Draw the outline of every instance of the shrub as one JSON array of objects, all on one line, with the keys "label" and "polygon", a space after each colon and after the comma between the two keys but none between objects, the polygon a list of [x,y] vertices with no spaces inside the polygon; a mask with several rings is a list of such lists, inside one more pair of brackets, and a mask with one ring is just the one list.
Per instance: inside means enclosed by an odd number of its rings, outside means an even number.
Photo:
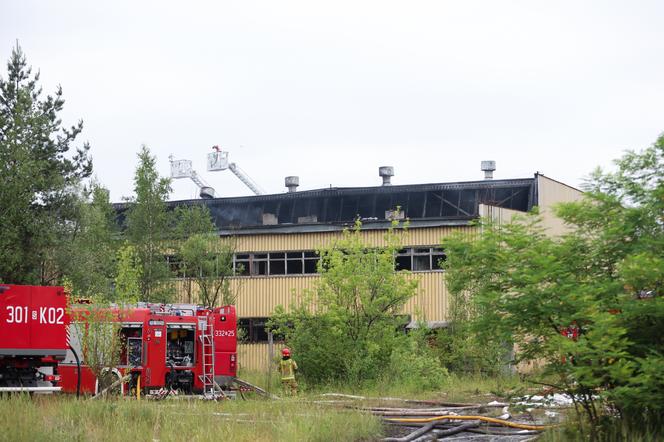
[{"label": "shrub", "polygon": [[305,293],[299,305],[286,312],[283,308],[277,309],[268,326],[277,333],[284,336],[288,345],[294,350],[302,375],[312,384],[344,380],[352,383],[379,379],[389,367],[393,351],[399,346],[403,339],[403,320],[397,316],[404,304],[415,294],[416,282],[407,278],[407,272],[395,272],[395,257],[401,243],[400,233],[394,227],[387,232],[384,247],[369,246],[362,241],[360,233],[361,225],[359,221],[353,230],[344,231],[343,236],[337,243],[320,251],[319,271],[321,276],[315,288]]}]

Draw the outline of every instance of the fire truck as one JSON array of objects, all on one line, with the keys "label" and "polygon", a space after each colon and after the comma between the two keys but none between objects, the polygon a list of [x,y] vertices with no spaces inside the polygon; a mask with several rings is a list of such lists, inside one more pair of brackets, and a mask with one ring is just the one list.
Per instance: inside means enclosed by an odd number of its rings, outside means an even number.
[{"label": "fire truck", "polygon": [[[116,306],[105,310],[104,318],[120,336],[120,364],[105,369],[104,377],[109,374],[123,380],[119,385],[120,392],[126,394],[138,390],[142,392],[175,391],[216,396],[221,389],[228,388],[237,381],[237,322],[235,308],[231,306],[209,308],[188,304],[156,304],[141,303],[130,306]],[[100,388],[99,381],[85,362],[82,337],[89,326],[87,318],[92,309],[83,305],[71,307],[63,287],[0,285],[0,392],[26,391],[31,392],[63,392],[95,394]]]},{"label": "fire truck", "polygon": [[60,391],[61,387],[57,386],[58,376],[58,364],[65,358],[68,347],[67,332],[69,317],[67,306],[67,297],[62,287],[47,287],[10,285],[0,284],[0,392],[14,392],[18,391],[37,392],[53,392]]},{"label": "fire truck", "polygon": [[[128,379],[118,385],[122,394],[132,394],[138,389],[147,394],[157,394],[161,391],[179,391],[186,394],[215,395],[220,389],[229,388],[235,378],[237,369],[237,324],[235,308],[231,305],[211,309],[189,304],[160,304],[140,303],[132,306],[113,307],[108,311],[120,334],[121,351],[119,366],[107,369],[117,379]],[[61,378],[62,391],[93,394],[100,390],[99,381],[86,365],[82,349],[82,337],[86,326],[85,317],[86,307],[74,307],[71,314],[72,320],[68,331],[71,347],[57,368]]]}]

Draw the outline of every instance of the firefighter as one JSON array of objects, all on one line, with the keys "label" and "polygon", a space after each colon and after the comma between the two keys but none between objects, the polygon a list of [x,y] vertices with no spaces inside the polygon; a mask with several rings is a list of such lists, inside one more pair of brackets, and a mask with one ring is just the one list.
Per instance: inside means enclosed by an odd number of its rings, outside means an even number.
[{"label": "firefighter", "polygon": [[286,395],[293,395],[293,396],[297,394],[297,384],[295,378],[295,372],[298,368],[297,363],[291,357],[291,353],[289,348],[282,348],[282,358],[279,364],[279,369],[281,376],[282,386]]}]

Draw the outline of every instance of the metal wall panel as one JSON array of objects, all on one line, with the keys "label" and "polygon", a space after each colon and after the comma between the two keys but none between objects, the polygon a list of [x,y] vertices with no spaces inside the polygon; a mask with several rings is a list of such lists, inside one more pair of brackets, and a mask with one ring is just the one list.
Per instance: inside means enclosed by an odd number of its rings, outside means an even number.
[{"label": "metal wall panel", "polygon": [[[269,345],[266,343],[238,343],[238,357],[239,369],[242,370],[266,372],[269,368],[276,372],[276,362],[280,359],[281,351],[285,346],[282,342],[274,342],[273,349],[274,358],[272,367],[269,367]],[[298,357],[295,354],[295,359]]]},{"label": "metal wall panel", "polygon": [[276,305],[282,305],[287,309],[298,300],[307,288],[311,288],[319,275],[303,275],[301,276],[279,276],[257,277],[237,277],[232,279],[231,288],[237,295],[237,301],[236,306],[239,317],[270,317]]},{"label": "metal wall panel", "polygon": [[449,303],[449,294],[444,279],[445,272],[440,271],[434,272],[418,272],[410,274],[410,278],[418,280],[418,285],[417,294],[407,302],[402,312],[411,315],[412,319],[428,321],[442,321],[448,319]]},{"label": "metal wall panel", "polygon": [[[278,304],[287,308],[303,294],[305,290],[313,287],[318,275],[294,275],[292,276],[272,276],[238,277],[231,278],[231,288],[237,296],[237,306],[238,317],[269,317]],[[444,273],[440,271],[413,273],[411,277],[419,281],[418,294],[407,303],[404,312],[420,319],[431,321],[447,319],[449,296],[444,283]],[[339,237],[339,233],[315,234],[257,235],[238,239],[237,250],[250,251],[300,250],[314,249]],[[456,232],[472,235],[476,234],[476,229],[469,227],[443,227],[439,228],[414,229],[405,233],[404,244],[409,246],[426,245],[438,245],[444,237]],[[198,298],[196,285],[188,280],[177,280],[176,284],[177,288],[177,301],[182,302],[197,302]],[[383,245],[385,231],[363,231],[363,236],[370,245]]]},{"label": "metal wall panel", "polygon": [[[268,343],[243,343],[238,345],[238,368],[241,370],[260,371],[265,372],[268,367]],[[281,347],[275,344],[275,354],[280,351]]]},{"label": "metal wall panel", "polygon": [[538,204],[543,221],[542,225],[547,229],[547,233],[551,235],[559,235],[565,233],[568,229],[564,224],[562,220],[556,217],[553,212],[553,206],[558,203],[563,202],[569,202],[581,200],[584,194],[579,190],[549,178],[542,175],[537,175],[538,195]]},{"label": "metal wall panel", "polygon": [[496,223],[501,224],[506,224],[511,222],[514,216],[524,215],[524,212],[509,209],[488,205],[481,204],[479,207],[479,212],[481,217],[490,219]]},{"label": "metal wall panel", "polygon": [[[239,252],[247,252],[301,250],[314,250],[332,243],[341,237],[341,232],[324,232],[319,233],[275,234],[253,235],[239,235],[231,239],[224,240],[233,242],[235,249]],[[440,244],[441,238],[456,232],[470,232],[473,227],[444,227],[411,229],[405,232],[403,238],[403,246],[432,245]],[[361,233],[368,244],[376,246],[385,245],[384,237],[386,230],[366,230]]]},{"label": "metal wall panel", "polygon": [[[276,306],[281,305],[287,309],[295,302],[300,300],[306,289],[312,289],[318,279],[318,275],[301,276],[245,277],[231,278],[231,288],[237,295],[236,311],[239,317],[270,317]],[[409,277],[418,281],[417,294],[406,303],[403,313],[409,314],[415,319],[420,319],[430,321],[446,320],[449,307],[449,295],[444,282],[444,272],[440,271],[412,273]],[[192,283],[191,298],[186,288],[188,282],[184,280],[177,280],[178,293],[177,302],[198,303],[197,287]]]},{"label": "metal wall panel", "polygon": [[[289,305],[292,298],[292,289],[301,294],[301,289],[311,286],[317,280],[317,276],[300,277],[236,278],[243,279],[244,286],[243,291],[238,298],[237,310],[240,317],[269,317],[274,307],[280,303],[285,306]],[[435,272],[420,272],[411,274],[410,277],[419,281],[417,295],[406,303],[403,313],[410,314],[412,318],[428,321],[440,321],[448,319],[447,314],[449,307],[449,296],[444,283],[444,271]],[[238,345],[238,358],[240,369],[265,372],[268,367],[268,343],[243,343]],[[277,356],[282,348],[280,343],[275,343],[274,351]]]}]

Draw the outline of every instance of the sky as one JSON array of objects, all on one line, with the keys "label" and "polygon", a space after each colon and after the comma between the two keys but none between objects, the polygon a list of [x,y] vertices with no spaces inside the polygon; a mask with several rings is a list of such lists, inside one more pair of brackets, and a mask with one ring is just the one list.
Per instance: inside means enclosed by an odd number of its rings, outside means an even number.
[{"label": "sky", "polygon": [[[85,121],[80,141],[90,141],[96,179],[110,189],[113,202],[132,195],[137,152],[144,143],[156,157],[160,174],[170,176],[169,157],[192,160],[195,171],[222,196],[240,196],[252,194],[230,171],[206,172],[206,157],[214,144],[222,147],[233,161],[268,193],[285,193],[284,176],[300,176],[300,190],[379,185],[378,166],[395,166],[394,184],[481,180],[480,160],[496,160],[495,179],[531,177],[536,171],[576,187],[597,165],[608,169],[624,150],[648,147],[664,130],[664,6],[663,1],[542,0],[332,1],[180,1],[0,0],[0,76],[7,78],[4,64],[18,40],[33,68],[40,71],[45,94],[62,85],[66,102],[62,117],[64,124]],[[174,180],[171,199],[197,198],[197,187],[189,180]]]}]

